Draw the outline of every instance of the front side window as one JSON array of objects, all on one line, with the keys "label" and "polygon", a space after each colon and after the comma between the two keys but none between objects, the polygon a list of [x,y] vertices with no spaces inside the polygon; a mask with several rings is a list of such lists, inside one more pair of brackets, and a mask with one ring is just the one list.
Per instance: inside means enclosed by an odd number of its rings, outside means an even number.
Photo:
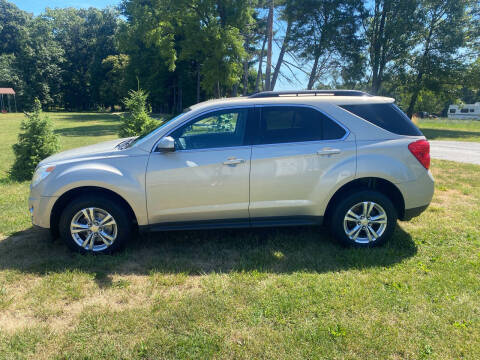
[{"label": "front side window", "polygon": [[176,130],[170,134],[175,139],[175,145],[178,150],[188,150],[239,146],[243,145],[248,109],[234,109],[232,110],[223,110],[202,115]]},{"label": "front side window", "polygon": [[345,130],[333,121],[318,111],[307,107],[289,106],[273,106],[271,107],[261,107],[261,115],[258,142],[262,144],[314,141],[340,139],[346,134]]}]

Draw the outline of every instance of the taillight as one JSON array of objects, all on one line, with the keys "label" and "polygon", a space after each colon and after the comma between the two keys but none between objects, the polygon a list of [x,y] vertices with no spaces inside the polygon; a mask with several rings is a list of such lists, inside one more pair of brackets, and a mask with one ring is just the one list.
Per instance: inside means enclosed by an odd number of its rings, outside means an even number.
[{"label": "taillight", "polygon": [[426,140],[420,140],[413,142],[408,145],[408,148],[410,151],[421,164],[427,169],[429,169],[430,165],[430,146],[428,141]]}]

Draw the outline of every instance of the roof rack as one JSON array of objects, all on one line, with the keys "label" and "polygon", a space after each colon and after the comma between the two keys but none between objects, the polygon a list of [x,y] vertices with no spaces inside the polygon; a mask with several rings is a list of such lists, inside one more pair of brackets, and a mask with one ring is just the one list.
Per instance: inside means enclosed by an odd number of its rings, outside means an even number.
[{"label": "roof rack", "polygon": [[265,98],[270,97],[293,96],[373,96],[368,93],[356,90],[301,90],[299,91],[264,91],[255,93],[249,96],[249,98]]}]

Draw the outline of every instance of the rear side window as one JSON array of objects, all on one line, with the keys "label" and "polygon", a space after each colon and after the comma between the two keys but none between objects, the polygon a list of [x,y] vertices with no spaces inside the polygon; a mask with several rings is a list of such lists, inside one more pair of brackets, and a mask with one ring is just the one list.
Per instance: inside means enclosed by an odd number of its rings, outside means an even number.
[{"label": "rear side window", "polygon": [[346,134],[344,129],[336,123],[318,111],[307,107],[285,106],[273,106],[271,107],[261,107],[261,114],[258,144],[267,144],[312,141],[340,139]]},{"label": "rear side window", "polygon": [[391,104],[365,104],[345,105],[341,105],[342,108],[360,117],[369,122],[386,130],[399,135],[416,136],[421,136],[423,135],[419,129],[415,125],[396,105],[389,103]]}]

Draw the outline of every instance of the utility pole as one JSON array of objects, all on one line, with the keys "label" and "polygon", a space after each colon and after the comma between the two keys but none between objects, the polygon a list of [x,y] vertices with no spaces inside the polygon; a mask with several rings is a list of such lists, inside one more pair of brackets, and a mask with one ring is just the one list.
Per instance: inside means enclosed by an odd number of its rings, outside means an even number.
[{"label": "utility pole", "polygon": [[274,6],[274,0],[270,0],[270,5],[268,17],[267,31],[268,37],[267,57],[266,72],[266,79],[265,86],[266,90],[271,90],[271,69],[272,53],[273,31]]}]

